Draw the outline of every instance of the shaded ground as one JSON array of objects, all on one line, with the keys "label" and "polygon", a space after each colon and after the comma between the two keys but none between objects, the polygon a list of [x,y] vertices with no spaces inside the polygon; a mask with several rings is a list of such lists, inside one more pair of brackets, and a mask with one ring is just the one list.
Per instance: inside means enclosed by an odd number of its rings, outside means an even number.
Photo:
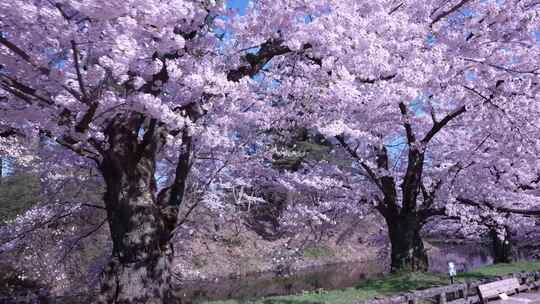
[{"label": "shaded ground", "polygon": [[269,241],[239,221],[232,221],[210,225],[217,218],[212,214],[206,214],[202,211],[192,217],[198,220],[190,223],[180,230],[175,240],[176,254],[174,270],[183,281],[199,281],[229,278],[245,277],[251,274],[271,272],[280,275],[295,274],[302,270],[325,265],[343,263],[381,264],[376,267],[369,267],[371,273],[382,273],[388,267],[376,261],[386,261],[388,253],[388,242],[385,236],[384,225],[379,217],[372,215],[359,219],[351,216],[340,219],[337,224],[315,231],[307,229]]}]

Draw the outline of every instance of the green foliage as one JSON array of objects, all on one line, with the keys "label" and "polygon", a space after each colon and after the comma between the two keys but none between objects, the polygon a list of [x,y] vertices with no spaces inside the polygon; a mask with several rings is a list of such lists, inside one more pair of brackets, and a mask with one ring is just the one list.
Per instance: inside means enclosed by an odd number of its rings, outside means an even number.
[{"label": "green foliage", "polygon": [[303,256],[307,258],[312,258],[314,259],[326,257],[330,257],[335,255],[334,251],[332,249],[325,246],[310,246],[312,247],[308,247],[303,250]]},{"label": "green foliage", "polygon": [[196,269],[199,269],[204,267],[208,265],[208,263],[207,259],[201,256],[194,256],[192,259],[192,263]]},{"label": "green foliage", "polygon": [[[213,304],[303,304],[321,304],[325,303],[340,304],[348,304],[376,297],[387,296],[413,290],[423,289],[450,284],[449,280],[446,274],[434,273],[399,273],[389,275],[375,279],[370,279],[363,281],[354,287],[335,290],[325,290],[321,289],[296,295],[273,297],[250,300],[231,300],[210,302]],[[524,271],[532,271],[540,269],[540,261],[535,262],[522,262],[507,264],[499,264],[487,266],[479,268],[472,272],[458,274],[457,281],[464,282],[464,281],[503,275]]]},{"label": "green foliage", "polygon": [[306,154],[309,158],[318,160],[322,160],[322,159],[326,160],[330,159],[330,153],[332,149],[331,146],[311,141],[300,141],[296,143],[296,150],[300,151]]},{"label": "green foliage", "polygon": [[20,172],[13,175],[2,177],[0,185],[0,224],[15,217],[36,204],[39,200],[40,190],[40,182],[39,177],[31,173]]},{"label": "green foliage", "polygon": [[[323,160],[330,161],[336,161],[331,154],[332,149],[332,145],[325,140],[324,136],[312,134],[310,134],[306,128],[296,128],[294,129],[288,130],[284,133],[277,136],[274,143],[280,152],[273,155],[273,165],[275,168],[293,171],[297,171],[305,160],[314,160],[319,161]],[[285,134],[290,136],[281,137]]]}]

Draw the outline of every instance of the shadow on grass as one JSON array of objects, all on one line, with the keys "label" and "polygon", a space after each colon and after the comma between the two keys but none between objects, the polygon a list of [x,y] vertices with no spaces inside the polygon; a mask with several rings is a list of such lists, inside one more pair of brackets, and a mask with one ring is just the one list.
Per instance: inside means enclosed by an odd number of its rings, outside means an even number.
[{"label": "shadow on grass", "polygon": [[484,279],[492,277],[492,276],[477,272],[470,272],[468,273],[462,273],[457,276],[457,279],[461,281],[470,280],[477,280]]},{"label": "shadow on grass", "polygon": [[374,291],[385,294],[390,294],[415,290],[419,290],[448,284],[448,281],[444,277],[440,276],[425,274],[401,274],[399,275],[394,275],[381,279],[373,279],[367,280],[355,286],[356,290]]},{"label": "shadow on grass", "polygon": [[262,304],[320,304],[324,302],[307,300],[295,299],[269,299],[262,301]]}]

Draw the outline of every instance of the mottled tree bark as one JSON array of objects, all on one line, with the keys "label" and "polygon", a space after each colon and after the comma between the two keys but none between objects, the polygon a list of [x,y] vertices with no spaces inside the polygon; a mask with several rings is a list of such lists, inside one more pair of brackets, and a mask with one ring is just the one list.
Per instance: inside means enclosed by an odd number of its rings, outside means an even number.
[{"label": "mottled tree bark", "polygon": [[[388,229],[388,234],[391,245],[391,272],[408,271],[428,271],[428,260],[421,237],[420,232],[426,219],[433,214],[429,208],[433,201],[429,195],[425,194],[424,201],[421,208],[417,205],[418,195],[420,191],[424,159],[424,154],[412,148],[409,152],[408,163],[408,167],[401,187],[402,193],[402,199],[401,207],[398,203],[397,189],[395,181],[392,176],[382,176],[378,180],[383,196],[377,208],[386,221]],[[384,146],[376,151],[377,155],[377,166],[388,171],[388,152]]]},{"label": "mottled tree bark", "polygon": [[[172,256],[172,248],[169,243],[170,236],[176,224],[178,207],[180,198],[174,201],[166,200],[171,196],[158,194],[155,180],[156,166],[156,154],[164,143],[164,136],[159,131],[154,122],[144,123],[144,119],[138,115],[134,115],[123,121],[113,122],[107,130],[109,148],[102,152],[103,158],[100,168],[106,184],[106,192],[104,198],[113,246],[111,261],[104,272],[99,303],[151,303],[175,303],[170,296],[171,286],[171,276],[169,269]],[[184,174],[180,176],[181,182],[178,187],[184,187],[187,170],[187,165]]]},{"label": "mottled tree bark", "polygon": [[[407,167],[402,182],[399,186],[401,190],[401,197],[398,196],[398,186],[393,176],[389,174],[380,174],[369,166],[346,141],[343,135],[336,136],[337,140],[351,156],[359,161],[361,167],[365,170],[365,174],[379,189],[381,194],[377,199],[376,208],[386,221],[391,245],[391,272],[408,271],[428,271],[428,259],[420,233],[422,227],[431,216],[444,215],[444,209],[435,209],[434,205],[436,194],[442,182],[438,181],[428,190],[424,185],[422,179],[423,172],[425,147],[431,138],[449,121],[460,114],[463,110],[459,110],[450,114],[440,122],[434,121],[434,126],[422,141],[417,141],[416,137],[408,120],[403,121],[409,146]],[[390,170],[388,152],[384,144],[373,148],[376,158],[377,169],[385,173]],[[404,103],[400,103],[400,110],[403,116],[407,118],[407,109]],[[422,194],[422,201],[418,204],[420,193]]]},{"label": "mottled tree bark", "polygon": [[408,214],[388,217],[385,218],[388,226],[388,231],[391,244],[391,272],[408,271],[428,271],[428,259],[420,233],[421,225],[418,220],[416,213],[412,213]]},{"label": "mottled tree bark", "polygon": [[507,233],[503,240],[499,236],[496,229],[491,229],[488,233],[492,241],[492,248],[494,260],[494,263],[508,263],[512,262],[512,253],[511,242],[509,237]]}]

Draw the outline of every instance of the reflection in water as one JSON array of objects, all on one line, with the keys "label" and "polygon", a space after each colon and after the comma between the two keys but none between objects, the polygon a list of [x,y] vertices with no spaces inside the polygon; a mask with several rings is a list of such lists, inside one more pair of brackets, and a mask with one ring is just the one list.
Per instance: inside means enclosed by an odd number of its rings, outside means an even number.
[{"label": "reflection in water", "polygon": [[328,289],[334,289],[352,286],[365,279],[377,276],[384,272],[385,265],[379,261],[374,261],[370,263],[348,263],[328,265],[312,268],[286,277],[278,276],[272,272],[260,273],[239,278],[222,278],[212,282],[191,282],[184,284],[181,288],[183,295],[178,295],[188,301],[197,302],[205,300],[230,299],[233,298],[240,299],[292,294],[310,290],[316,290],[321,288]]},{"label": "reflection in water", "polygon": [[[277,276],[274,272],[259,273],[238,278],[219,278],[211,282],[207,281],[187,282],[177,289],[183,294],[177,294],[187,302],[201,302],[206,300],[239,299],[257,298],[267,296],[285,295],[320,289],[336,289],[354,286],[362,280],[379,276],[388,271],[389,261],[378,260],[376,261],[327,265],[308,269],[287,277]],[[459,244],[433,243],[434,247],[428,251],[430,271],[437,272],[446,272],[448,262],[453,261],[459,271],[467,271],[493,262],[488,246],[471,243]]]}]

